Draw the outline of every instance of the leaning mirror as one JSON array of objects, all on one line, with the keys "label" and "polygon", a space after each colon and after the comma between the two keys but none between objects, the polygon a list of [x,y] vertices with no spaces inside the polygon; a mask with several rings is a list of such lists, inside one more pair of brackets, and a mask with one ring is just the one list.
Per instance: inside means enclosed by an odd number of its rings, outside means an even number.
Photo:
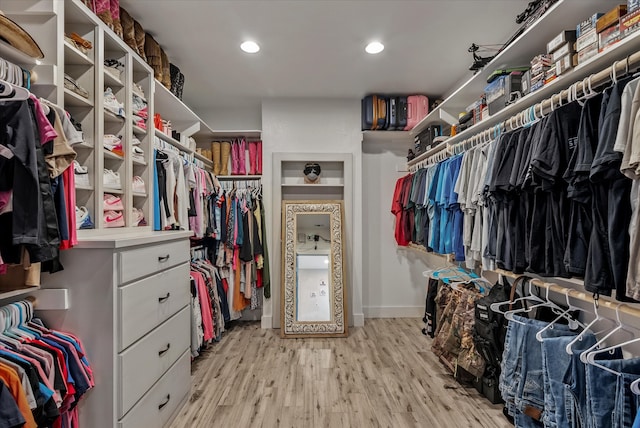
[{"label": "leaning mirror", "polygon": [[342,208],[342,201],[283,201],[282,259],[283,263],[281,315],[281,336],[286,337],[339,337],[346,336],[348,332],[346,310],[346,287],[344,282]]}]

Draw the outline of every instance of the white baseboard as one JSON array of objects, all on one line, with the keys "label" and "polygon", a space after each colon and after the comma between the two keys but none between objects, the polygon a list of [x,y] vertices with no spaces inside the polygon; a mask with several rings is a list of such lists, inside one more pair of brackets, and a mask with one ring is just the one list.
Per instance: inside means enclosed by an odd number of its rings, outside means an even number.
[{"label": "white baseboard", "polygon": [[352,317],[353,325],[355,327],[363,327],[364,325],[365,315],[362,313],[358,314],[354,314]]},{"label": "white baseboard", "polygon": [[365,318],[421,318],[424,314],[424,306],[418,306],[412,307],[408,306],[406,307],[363,307],[364,315]]},{"label": "white baseboard", "polygon": [[273,327],[272,320],[272,316],[265,316],[263,315],[261,319],[261,328],[264,329],[272,329]]}]

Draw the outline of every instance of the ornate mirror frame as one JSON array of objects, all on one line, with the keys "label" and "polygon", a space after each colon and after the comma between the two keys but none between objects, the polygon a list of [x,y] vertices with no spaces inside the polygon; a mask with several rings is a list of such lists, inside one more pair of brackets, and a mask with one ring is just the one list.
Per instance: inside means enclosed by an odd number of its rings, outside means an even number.
[{"label": "ornate mirror frame", "polygon": [[[301,201],[285,200],[282,203],[282,273],[281,296],[281,336],[289,338],[304,337],[346,337],[348,333],[345,275],[343,239],[343,202],[334,200]],[[328,214],[330,218],[330,262],[331,302],[330,300],[331,321],[297,321],[296,316],[296,299],[297,271],[296,267],[297,253],[297,214]]]}]

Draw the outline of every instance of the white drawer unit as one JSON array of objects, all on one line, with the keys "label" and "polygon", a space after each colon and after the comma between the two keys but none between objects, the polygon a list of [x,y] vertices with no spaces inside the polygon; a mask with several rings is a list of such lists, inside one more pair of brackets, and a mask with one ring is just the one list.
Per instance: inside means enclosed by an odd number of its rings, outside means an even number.
[{"label": "white drawer unit", "polygon": [[119,418],[125,415],[142,396],[171,366],[190,345],[190,336],[184,333],[190,330],[190,309],[186,306],[177,314],[155,329],[134,345],[119,355],[119,381],[120,389]]},{"label": "white drawer unit", "polygon": [[67,311],[45,311],[42,315],[46,322],[57,328],[75,332],[82,338],[98,385],[82,399],[79,425],[94,428],[113,428],[119,426],[142,428],[162,428],[188,396],[190,385],[190,328],[189,231],[170,232],[150,232],[129,237],[116,235],[81,241],[77,247],[61,253],[61,261],[65,269],[55,275],[43,276],[43,288],[67,288],[70,295],[71,308]]},{"label": "white drawer unit", "polygon": [[133,280],[168,269],[169,268],[188,261],[190,253],[188,241],[180,241],[164,244],[148,246],[141,248],[123,251],[119,253],[120,275],[120,283],[125,284]]},{"label": "white drawer unit", "polygon": [[144,396],[118,424],[118,428],[160,428],[166,425],[169,420],[179,407],[188,393],[190,385],[184,382],[184,378],[190,379],[190,355],[187,350],[179,359],[166,373]]},{"label": "white drawer unit", "polygon": [[118,325],[119,351],[124,350],[145,334],[189,304],[190,300],[190,293],[189,286],[185,287],[185,282],[189,283],[189,267],[188,263],[183,264],[122,287],[118,289],[118,305],[119,321]]}]

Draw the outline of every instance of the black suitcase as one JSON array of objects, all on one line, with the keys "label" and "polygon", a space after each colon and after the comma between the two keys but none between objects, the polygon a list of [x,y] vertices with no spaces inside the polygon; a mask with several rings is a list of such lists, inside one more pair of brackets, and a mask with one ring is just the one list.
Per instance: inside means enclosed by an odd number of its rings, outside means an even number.
[{"label": "black suitcase", "polygon": [[387,130],[393,130],[397,129],[397,97],[389,97],[387,100],[387,119],[388,123]]},{"label": "black suitcase", "polygon": [[403,130],[407,125],[407,96],[400,96],[396,98],[396,109],[397,125],[396,130]]}]

